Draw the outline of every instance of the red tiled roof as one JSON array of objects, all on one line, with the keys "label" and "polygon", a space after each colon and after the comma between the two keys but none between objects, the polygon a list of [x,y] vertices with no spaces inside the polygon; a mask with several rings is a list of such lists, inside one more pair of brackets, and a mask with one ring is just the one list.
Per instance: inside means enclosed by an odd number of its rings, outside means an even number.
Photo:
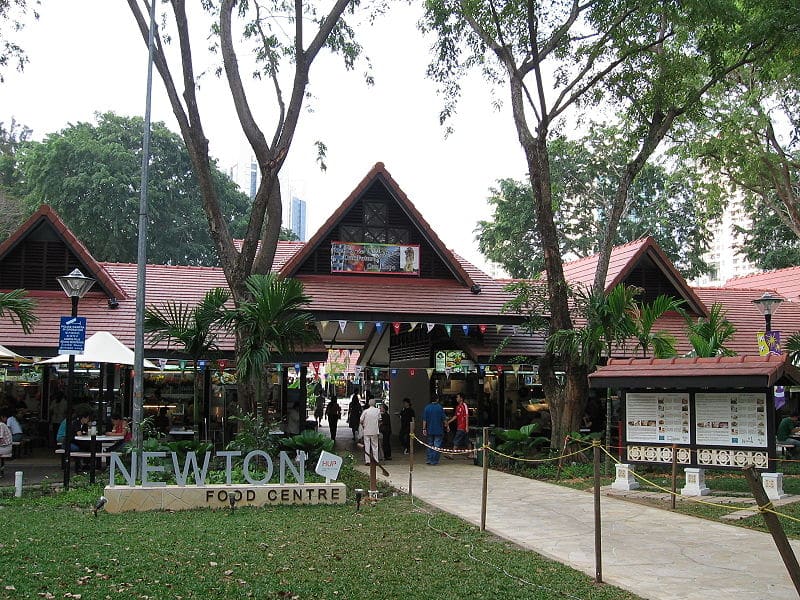
[{"label": "red tiled roof", "polygon": [[91,255],[88,250],[66,225],[58,215],[49,205],[43,204],[13,234],[0,244],[0,260],[26,237],[28,233],[43,221],[47,221],[56,233],[63,239],[65,243],[85,266],[87,271],[84,275],[95,278],[100,287],[104,289],[109,297],[124,298],[125,293],[118,284]]},{"label": "red tiled roof", "polygon": [[[687,303],[688,307],[698,314],[707,314],[706,309],[694,293],[686,281],[652,237],[648,236],[631,242],[614,247],[611,252],[605,286],[605,293],[609,292],[628,277],[641,258],[646,254],[660,267],[665,276],[675,287]],[[566,281],[572,285],[588,287],[593,286],[599,255],[590,256],[573,261],[564,264],[564,273]]]},{"label": "red tiled roof", "polygon": [[589,375],[591,387],[619,387],[623,388],[664,387],[771,387],[778,384],[800,385],[800,371],[789,362],[787,356],[770,355],[766,356],[745,356],[705,358],[639,359],[611,359],[608,364]]},{"label": "red tiled roof", "polygon": [[755,289],[774,292],[790,301],[800,302],[800,265],[786,268],[743,276],[730,279],[724,284],[724,288]]},{"label": "red tiled roof", "polygon": [[470,275],[462,267],[456,259],[454,253],[449,250],[429,225],[387,170],[382,162],[377,162],[351,193],[308,242],[301,252],[297,253],[281,267],[280,274],[289,277],[293,276],[304,262],[316,249],[368,188],[377,179],[382,180],[402,207],[419,227],[421,232],[430,242],[432,246],[445,263],[449,265],[467,288],[473,285]]}]

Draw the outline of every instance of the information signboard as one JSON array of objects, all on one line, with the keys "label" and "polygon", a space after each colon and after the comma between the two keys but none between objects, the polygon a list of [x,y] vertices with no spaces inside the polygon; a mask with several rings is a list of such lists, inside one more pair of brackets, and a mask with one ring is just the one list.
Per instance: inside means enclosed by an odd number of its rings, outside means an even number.
[{"label": "information signboard", "polygon": [[76,317],[62,316],[60,320],[59,354],[70,354],[77,355],[84,353],[86,328],[86,317]]},{"label": "information signboard", "polygon": [[654,393],[630,393],[626,395],[626,440],[633,442],[648,442],[686,444],[690,443],[690,409],[689,394],[684,392],[675,393],[661,392]]}]

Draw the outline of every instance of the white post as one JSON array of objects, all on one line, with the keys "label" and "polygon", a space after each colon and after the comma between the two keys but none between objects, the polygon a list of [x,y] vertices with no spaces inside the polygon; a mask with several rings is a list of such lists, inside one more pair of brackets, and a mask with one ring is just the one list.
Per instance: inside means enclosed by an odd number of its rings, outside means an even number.
[{"label": "white post", "polygon": [[22,493],[23,477],[23,471],[15,471],[15,497],[21,497]]},{"label": "white post", "polygon": [[779,500],[789,495],[784,493],[782,485],[783,483],[783,473],[765,473],[767,472],[761,474],[762,481],[762,485],[767,495],[770,500]]},{"label": "white post", "polygon": [[712,491],[705,485],[704,476],[704,469],[700,468],[685,468],[686,485],[681,490],[681,496],[702,496],[709,495]]},{"label": "white post", "polygon": [[615,490],[622,491],[629,491],[637,489],[641,486],[640,485],[633,475],[634,468],[632,465],[623,463],[618,463],[615,465],[616,471],[616,478],[611,487]]}]

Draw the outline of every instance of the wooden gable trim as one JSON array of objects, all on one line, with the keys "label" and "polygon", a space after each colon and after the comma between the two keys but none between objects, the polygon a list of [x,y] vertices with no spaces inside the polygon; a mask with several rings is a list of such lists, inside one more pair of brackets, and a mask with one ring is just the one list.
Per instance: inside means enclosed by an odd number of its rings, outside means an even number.
[{"label": "wooden gable trim", "polygon": [[423,237],[431,246],[442,261],[461,284],[471,288],[476,284],[453,254],[432,229],[386,169],[383,163],[378,162],[367,174],[352,192],[299,252],[298,252],[280,268],[279,275],[290,278],[295,275],[306,260],[310,258],[320,245],[339,224],[365,192],[378,180],[383,185],[401,209],[417,227]]},{"label": "wooden gable trim", "polygon": [[49,225],[58,238],[66,245],[84,271],[85,275],[95,278],[99,286],[109,298],[126,299],[127,295],[123,289],[105,269],[92,256],[88,250],[83,244],[72,232],[54,210],[48,205],[42,204],[39,209],[8,238],[0,244],[0,264],[16,248],[24,243],[25,239],[43,223]]},{"label": "wooden gable trim", "polygon": [[648,256],[667,279],[686,303],[689,310],[700,316],[707,317],[709,313],[707,308],[695,293],[657,243],[650,235],[641,240],[640,245],[626,263],[611,280],[607,280],[605,292],[609,293],[613,288],[627,280],[644,256]]}]

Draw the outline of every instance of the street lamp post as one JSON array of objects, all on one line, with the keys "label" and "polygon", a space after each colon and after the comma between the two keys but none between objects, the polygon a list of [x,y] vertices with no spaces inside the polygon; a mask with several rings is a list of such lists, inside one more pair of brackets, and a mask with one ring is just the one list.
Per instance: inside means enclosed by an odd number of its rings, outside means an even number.
[{"label": "street lamp post", "polygon": [[[64,489],[68,491],[71,470],[70,459],[70,450],[72,435],[72,413],[75,355],[70,352],[68,360],[68,374],[66,400],[66,428],[64,440],[64,468],[63,481]],[[85,295],[95,282],[94,279],[84,276],[80,270],[74,269],[71,273],[65,276],[58,277],[57,280],[66,294],[71,299],[71,317],[78,317],[78,300]]]},{"label": "street lamp post", "polygon": [[765,332],[771,331],[771,317],[776,312],[779,305],[784,301],[783,298],[773,295],[769,292],[765,292],[760,298],[752,301],[758,308],[763,315],[765,320]]}]

